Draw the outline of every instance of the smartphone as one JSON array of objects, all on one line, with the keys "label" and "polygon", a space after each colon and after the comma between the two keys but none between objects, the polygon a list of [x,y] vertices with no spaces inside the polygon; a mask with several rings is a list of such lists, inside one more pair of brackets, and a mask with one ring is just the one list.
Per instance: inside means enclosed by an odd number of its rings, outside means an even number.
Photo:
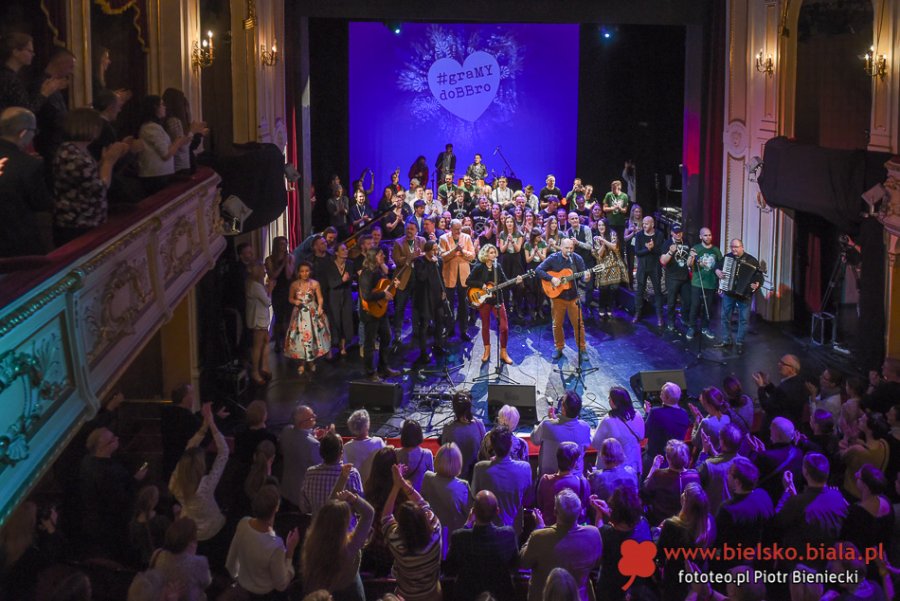
[{"label": "smartphone", "polygon": [[141,466],[139,471],[142,471],[148,468],[149,463],[146,461],[145,460]]}]

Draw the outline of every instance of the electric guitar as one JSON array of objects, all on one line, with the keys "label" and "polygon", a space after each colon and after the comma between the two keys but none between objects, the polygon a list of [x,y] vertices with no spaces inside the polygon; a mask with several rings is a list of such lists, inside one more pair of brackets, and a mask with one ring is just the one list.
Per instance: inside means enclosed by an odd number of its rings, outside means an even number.
[{"label": "electric guitar", "polygon": [[558,297],[564,291],[572,288],[572,282],[588,273],[598,273],[603,270],[603,265],[598,265],[589,269],[579,272],[573,273],[571,269],[566,268],[557,272],[547,272],[550,276],[558,278],[560,282],[559,286],[554,287],[549,279],[540,281],[546,296],[552,299]]},{"label": "electric guitar", "polygon": [[[404,272],[412,267],[412,262],[411,262],[397,270],[393,277],[380,279],[374,288],[372,292],[389,292],[392,296],[396,294],[397,288],[393,281],[399,279]],[[368,301],[360,297],[361,305],[364,310],[375,318],[381,318],[386,314],[387,310],[388,302],[387,298],[382,298],[378,300]]]},{"label": "electric guitar", "polygon": [[[502,290],[517,283],[516,278],[512,278],[504,282],[496,285],[492,282],[485,283],[483,288],[474,287],[468,288],[467,297],[471,306],[476,308],[480,306],[485,302],[489,300]],[[535,276],[534,270],[530,270],[521,276],[523,281]]]}]

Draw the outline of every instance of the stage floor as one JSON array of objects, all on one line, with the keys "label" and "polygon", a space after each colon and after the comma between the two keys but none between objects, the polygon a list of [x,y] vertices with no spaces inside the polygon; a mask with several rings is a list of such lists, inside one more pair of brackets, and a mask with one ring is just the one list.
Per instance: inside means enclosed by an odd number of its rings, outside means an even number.
[{"label": "stage floor", "polygon": [[[634,325],[629,314],[619,310],[611,321],[586,320],[587,350],[582,369],[597,368],[580,382],[572,373],[578,358],[570,325],[566,325],[566,346],[562,360],[551,362],[554,346],[550,321],[522,324],[511,320],[508,352],[516,364],[502,367],[502,381],[535,386],[537,420],[545,416],[550,403],[570,388],[582,394],[584,401],[583,419],[595,426],[608,410],[607,395],[610,386],[622,385],[635,397],[629,382],[633,375],[644,370],[685,370],[688,395],[695,396],[707,385],[721,386],[724,377],[733,373],[740,378],[747,393],[757,396],[751,373],[764,370],[777,382],[777,360],[784,353],[794,353],[801,357],[804,376],[815,377],[828,365],[851,371],[850,359],[825,348],[809,344],[809,339],[794,336],[788,324],[769,324],[753,315],[743,356],[712,348],[714,341],[699,335],[689,342],[682,336],[656,327],[653,315]],[[419,350],[406,345],[388,362],[404,374],[388,381],[401,384],[404,401],[395,413],[372,412],[372,434],[397,437],[403,418],[419,420],[428,435],[439,435],[444,424],[452,420],[449,400],[434,402],[442,393],[471,389],[476,415],[487,422],[487,381],[496,382],[496,332],[491,332],[492,348],[491,361],[481,364],[482,346],[479,320],[469,331],[474,341],[462,345],[453,338],[446,345],[450,352],[424,368],[414,364]],[[346,358],[319,361],[316,373],[297,375],[295,363],[273,353],[271,359],[273,379],[264,390],[250,391],[257,398],[265,398],[269,404],[269,428],[276,432],[289,422],[292,409],[301,402],[315,409],[320,426],[334,423],[340,433],[347,435],[346,420],[351,410],[349,400],[349,382],[363,379],[363,367],[357,346],[352,346]],[[701,337],[704,360],[696,361]],[[531,423],[522,422],[519,431],[530,431]],[[407,324],[404,340],[410,341]]]}]

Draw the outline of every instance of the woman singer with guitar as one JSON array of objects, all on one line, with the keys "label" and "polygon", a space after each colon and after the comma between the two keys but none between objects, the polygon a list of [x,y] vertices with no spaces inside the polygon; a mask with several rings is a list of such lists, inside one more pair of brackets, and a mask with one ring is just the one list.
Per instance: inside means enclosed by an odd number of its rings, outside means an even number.
[{"label": "woman singer with guitar", "polygon": [[[378,247],[367,250],[359,278],[359,293],[361,300],[360,318],[363,324],[365,341],[363,351],[363,357],[367,378],[376,382],[380,381],[379,373],[384,377],[392,377],[400,374],[388,367],[386,358],[390,342],[390,330],[386,315],[387,304],[393,297],[399,283],[397,279],[389,280],[383,277],[382,267],[385,262],[384,251]],[[373,355],[377,335],[379,343],[378,373],[376,373]]]},{"label": "woman singer with guitar", "polygon": [[[506,312],[501,294],[493,294],[477,306],[481,319],[481,328],[484,351],[482,358],[483,363],[488,361],[490,357],[490,316],[492,312],[496,314],[499,324],[500,360],[507,364],[513,364],[512,359],[507,355],[508,332],[508,324]],[[497,261],[498,252],[496,247],[491,244],[483,245],[478,254],[478,262],[470,273],[467,279],[470,301],[473,296],[472,292],[476,290],[486,291],[505,283],[507,279],[502,268]],[[520,274],[515,280],[516,285],[521,283],[523,278]]]}]

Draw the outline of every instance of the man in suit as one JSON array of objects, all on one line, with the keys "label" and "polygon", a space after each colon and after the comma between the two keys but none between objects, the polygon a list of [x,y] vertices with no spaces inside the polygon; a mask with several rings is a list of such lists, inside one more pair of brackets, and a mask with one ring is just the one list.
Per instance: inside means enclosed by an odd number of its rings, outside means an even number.
[{"label": "man in suit", "polygon": [[418,236],[418,227],[414,221],[407,221],[405,228],[405,236],[396,240],[393,245],[392,258],[395,265],[395,275],[400,283],[394,299],[393,334],[392,352],[397,353],[401,344],[403,320],[407,303],[413,288],[409,285],[412,272],[412,264],[415,259],[423,254],[424,238]]},{"label": "man in suit", "polygon": [[779,373],[782,379],[777,386],[770,382],[768,375],[760,370],[752,375],[758,387],[758,396],[761,406],[770,420],[776,417],[786,417],[796,425],[801,423],[803,411],[808,399],[808,392],[800,375],[801,367],[800,361],[795,355],[787,354],[780,358],[778,365]]},{"label": "man in suit", "polygon": [[419,362],[423,363],[428,361],[428,353],[426,349],[426,343],[429,324],[433,323],[434,333],[433,351],[437,354],[443,353],[445,319],[444,308],[446,297],[442,280],[442,261],[437,255],[437,242],[429,240],[424,243],[423,250],[424,254],[413,261],[413,307],[412,311],[413,325],[413,341],[418,344],[420,351]]},{"label": "man in suit", "polygon": [[496,495],[484,489],[476,494],[467,526],[474,522],[471,526],[457,530],[451,534],[448,553],[444,571],[447,576],[456,576],[453,599],[457,601],[467,601],[476,598],[482,592],[487,591],[500,601],[510,601],[516,597],[510,572],[518,564],[518,546],[515,533],[511,527],[493,525],[500,511]]},{"label": "man in suit", "polygon": [[445,150],[438,155],[435,166],[443,181],[448,174],[452,177],[455,172],[456,164],[456,156],[453,151],[453,143],[449,143],[445,145]]},{"label": "man in suit", "polygon": [[[466,298],[466,281],[470,272],[470,264],[475,258],[475,249],[474,244],[470,236],[462,232],[462,224],[460,220],[456,219],[451,221],[450,230],[440,237],[439,243],[440,257],[443,262],[443,277],[445,289],[451,304],[456,309],[456,323],[458,327],[460,341],[468,342],[472,339],[466,333],[468,310]],[[452,335],[454,328],[452,323],[448,323],[448,336]]]},{"label": "man in suit", "polygon": [[12,256],[45,254],[53,249],[52,236],[52,226],[53,200],[45,184],[43,161],[27,154],[24,150],[31,143],[37,129],[35,115],[23,107],[9,107],[0,114],[0,161],[2,168],[0,175],[0,244],[0,256]]},{"label": "man in suit", "polygon": [[512,459],[509,455],[514,434],[505,426],[497,426],[488,434],[495,455],[491,460],[481,461],[474,466],[471,487],[472,496],[483,490],[491,491],[498,501],[499,511],[494,523],[504,526],[512,526],[517,536],[522,532],[524,516],[524,506],[532,502],[532,475],[530,465],[526,462]]},{"label": "man in suit", "polygon": [[591,571],[598,565],[602,551],[602,541],[600,533],[595,525],[581,525],[577,523],[582,511],[582,504],[576,493],[567,488],[556,494],[554,505],[557,521],[553,526],[545,528],[539,510],[535,512],[538,528],[531,535],[520,553],[521,567],[532,570],[528,593],[528,601],[540,601],[547,578],[553,569],[559,567],[564,569],[571,574],[579,588],[580,599],[587,599],[587,580]]}]

